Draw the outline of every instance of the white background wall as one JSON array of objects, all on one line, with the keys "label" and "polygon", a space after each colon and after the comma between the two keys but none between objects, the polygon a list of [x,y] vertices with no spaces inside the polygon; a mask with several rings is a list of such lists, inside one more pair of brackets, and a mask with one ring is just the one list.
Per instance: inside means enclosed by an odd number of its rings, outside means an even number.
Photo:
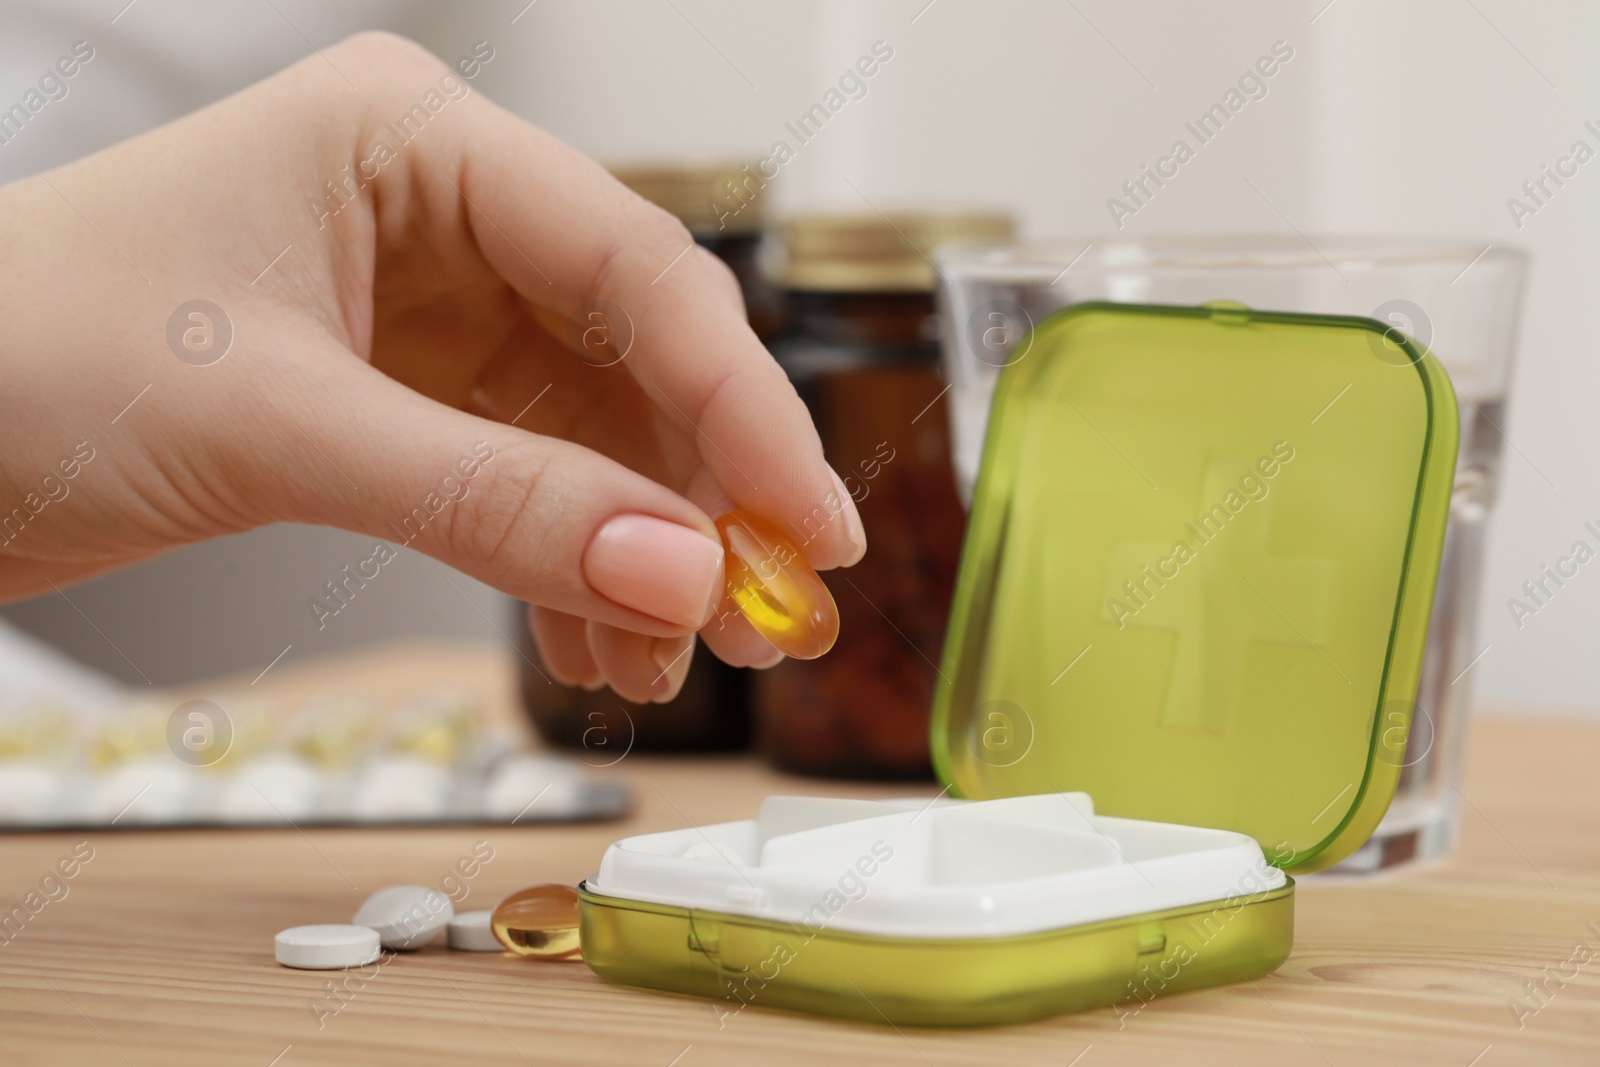
[{"label": "white background wall", "polygon": [[[1505,601],[1600,518],[1595,340],[1600,333],[1600,160],[1590,164],[1519,230],[1505,201],[1580,138],[1600,149],[1583,121],[1600,122],[1600,5],[1572,0],[1349,0],[1289,2],[890,0],[752,4],[721,0],[521,0],[430,5],[251,0],[236,4],[141,0],[110,24],[127,0],[11,3],[0,11],[0,100],[15,97],[76,38],[93,39],[99,55],[63,100],[0,153],[0,180],[31,173],[180,114],[365,25],[402,29],[452,60],[483,39],[496,51],[475,87],[588,151],[606,158],[760,157],[854,60],[881,38],[896,50],[861,100],[850,103],[782,172],[773,199],[784,210],[949,203],[1012,207],[1029,236],[1112,233],[1105,200],[1280,39],[1296,54],[1255,101],[1122,231],[1132,237],[1177,232],[1286,232],[1287,224],[1243,179],[1259,187],[1299,230],[1438,236],[1525,247],[1535,255],[1509,417],[1502,491],[1491,544],[1479,644],[1491,647],[1473,673],[1481,702],[1600,710],[1600,562],[1584,570],[1519,631]],[[280,528],[197,548],[85,587],[74,599],[148,672],[166,679],[263,664],[289,641],[307,655],[399,632],[489,633],[507,607],[493,594],[420,558],[318,635],[303,601],[361,545],[338,533]],[[9,614],[87,657],[132,675],[63,603],[14,606]]]}]

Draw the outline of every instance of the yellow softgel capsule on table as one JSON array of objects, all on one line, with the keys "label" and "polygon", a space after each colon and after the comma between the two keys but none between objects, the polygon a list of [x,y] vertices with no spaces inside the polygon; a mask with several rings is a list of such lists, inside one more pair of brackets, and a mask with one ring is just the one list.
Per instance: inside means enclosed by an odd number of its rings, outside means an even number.
[{"label": "yellow softgel capsule on table", "polygon": [[805,561],[799,549],[775,524],[749,511],[729,512],[715,521],[725,550],[725,575],[727,591],[751,626],[766,640],[786,655],[798,659],[816,659],[831,649],[839,633],[839,619],[836,605],[826,585]]},{"label": "yellow softgel capsule on table", "polygon": [[524,889],[504,899],[492,912],[490,923],[495,938],[510,951],[524,957],[552,960],[580,960],[578,895],[574,887],[558,884],[545,884]]}]

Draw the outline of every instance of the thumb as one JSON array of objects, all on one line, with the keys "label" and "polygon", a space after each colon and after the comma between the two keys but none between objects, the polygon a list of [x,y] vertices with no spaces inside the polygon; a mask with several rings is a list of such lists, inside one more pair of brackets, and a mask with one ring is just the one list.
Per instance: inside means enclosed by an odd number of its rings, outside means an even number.
[{"label": "thumb", "polygon": [[708,623],[723,593],[723,552],[714,527],[703,512],[678,494],[592,450],[461,412],[424,397],[341,349],[297,362],[302,373],[254,386],[269,406],[263,425],[271,442],[245,459],[257,468],[249,479],[270,518],[342,527],[423,552],[515,597],[565,613],[655,637],[689,633]]}]

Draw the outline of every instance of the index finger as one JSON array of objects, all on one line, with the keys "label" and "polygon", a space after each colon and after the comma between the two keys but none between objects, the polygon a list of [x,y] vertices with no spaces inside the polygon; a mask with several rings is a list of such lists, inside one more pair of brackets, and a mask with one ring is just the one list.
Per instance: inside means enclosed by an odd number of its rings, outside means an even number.
[{"label": "index finger", "polygon": [[600,166],[551,136],[473,94],[433,138],[419,138],[409,195],[424,199],[441,218],[457,215],[489,263],[525,300],[573,319],[598,306],[627,319],[633,338],[622,364],[669,419],[696,437],[699,455],[721,489],[739,507],[754,509],[786,527],[813,566],[819,569],[854,563],[866,546],[848,498],[828,465],[810,416],[787,378],[746,323],[741,306],[729,299],[725,268],[697,247],[682,223],[621,185]]}]

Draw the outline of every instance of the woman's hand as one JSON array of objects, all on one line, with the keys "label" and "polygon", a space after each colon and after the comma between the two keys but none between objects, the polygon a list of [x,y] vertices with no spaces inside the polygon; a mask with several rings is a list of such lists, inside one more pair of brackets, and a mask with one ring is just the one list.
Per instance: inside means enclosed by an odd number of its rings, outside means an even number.
[{"label": "woman's hand", "polygon": [[765,666],[778,658],[723,597],[721,549],[708,516],[734,506],[754,509],[789,527],[814,568],[850,565],[866,548],[859,516],[827,464],[805,408],[746,323],[734,278],[671,217],[630,193],[586,157],[488,102],[430,54],[396,37],[365,33],[181,121],[61,169],[0,189],[0,296],[6,307],[0,350],[7,412],[0,424],[0,596],[16,597],[74,581],[194,541],[282,520],[338,526],[418,549],[529,603],[547,670],[570,684],[610,684],[629,700],[668,700],[682,683],[695,630],[728,663]]}]

